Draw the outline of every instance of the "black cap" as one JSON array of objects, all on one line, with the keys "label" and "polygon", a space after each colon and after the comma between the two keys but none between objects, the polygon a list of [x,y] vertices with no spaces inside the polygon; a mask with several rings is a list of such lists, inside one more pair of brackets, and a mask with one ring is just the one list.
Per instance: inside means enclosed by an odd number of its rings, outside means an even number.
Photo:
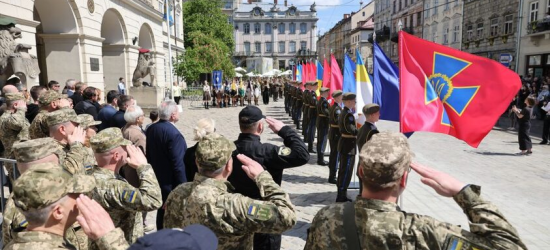
[{"label": "black cap", "polygon": [[164,229],[151,234],[146,235],[140,238],[127,249],[130,250],[151,250],[155,249],[170,250],[216,250],[218,245],[218,240],[215,234],[208,228],[202,225],[195,224],[186,227],[183,229]]},{"label": "black cap", "polygon": [[262,112],[258,107],[254,106],[247,106],[240,111],[239,116],[239,122],[242,124],[251,124],[266,118],[262,113]]}]

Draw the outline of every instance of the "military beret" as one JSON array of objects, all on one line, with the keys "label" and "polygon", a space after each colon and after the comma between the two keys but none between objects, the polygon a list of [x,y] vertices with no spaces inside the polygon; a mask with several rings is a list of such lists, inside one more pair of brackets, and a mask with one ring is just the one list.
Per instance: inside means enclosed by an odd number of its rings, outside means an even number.
[{"label": "military beret", "polygon": [[380,111],[380,106],[377,104],[373,103],[369,103],[364,106],[362,110],[363,114],[368,115],[373,114]]},{"label": "military beret", "polygon": [[320,90],[321,93],[326,92],[327,92],[331,89],[324,87],[323,86]]},{"label": "military beret", "polygon": [[90,139],[90,143],[91,147],[95,153],[102,153],[107,152],[111,150],[120,146],[125,146],[132,145],[131,141],[124,139],[124,138],[120,129],[115,127],[111,127],[113,128],[108,128],[101,131],[91,138]]},{"label": "military beret", "polygon": [[229,140],[221,135],[213,133],[202,138],[198,143],[197,149],[195,154],[198,165],[202,169],[213,171],[223,168],[227,163],[231,157],[232,153],[236,148],[233,142]]},{"label": "military beret", "polygon": [[57,92],[58,91],[48,90],[41,95],[38,100],[41,107],[42,106],[46,106],[50,104],[50,103],[54,101],[62,98],[62,95]]},{"label": "military beret", "polygon": [[101,121],[95,121],[92,115],[88,114],[81,114],[77,116],[80,121],[80,126],[84,128],[87,128],[91,126],[95,126],[100,124],[103,122]]},{"label": "military beret", "polygon": [[67,108],[69,109],[65,108],[64,109],[60,109],[46,114],[46,122],[48,127],[52,127],[52,126],[71,121],[80,124],[80,120],[73,109]]},{"label": "military beret", "polygon": [[25,100],[25,98],[23,94],[21,93],[6,93],[5,96],[6,101],[8,102],[12,102],[20,100]]},{"label": "military beret", "polygon": [[34,166],[21,175],[14,183],[13,192],[14,205],[23,211],[28,211],[31,209],[42,209],[54,203],[68,194],[76,194],[87,193],[91,191],[95,188],[95,177],[81,174],[72,175],[57,164],[51,163],[42,163]]},{"label": "military beret", "polygon": [[60,151],[60,146],[55,139],[49,137],[42,138],[31,140],[18,142],[13,144],[13,149],[16,161],[22,163],[36,161],[44,158],[48,156],[56,153]]},{"label": "military beret", "polygon": [[340,90],[335,90],[337,91],[332,92],[332,97],[335,98],[340,96],[344,93]]},{"label": "military beret", "polygon": [[359,156],[360,156],[360,166],[363,171],[363,181],[365,181],[381,188],[391,187],[398,183],[405,171],[407,171],[411,163],[413,155],[409,147],[407,139],[403,134],[394,132],[382,132],[373,135],[371,139],[363,146]]},{"label": "military beret", "polygon": [[308,81],[307,83],[306,81],[306,86],[309,86],[307,85],[312,86],[316,86],[317,84],[317,82],[315,81]]},{"label": "military beret", "polygon": [[348,93],[343,94],[343,99],[344,101],[349,100],[355,100],[356,98],[356,94],[350,92],[346,92]]}]

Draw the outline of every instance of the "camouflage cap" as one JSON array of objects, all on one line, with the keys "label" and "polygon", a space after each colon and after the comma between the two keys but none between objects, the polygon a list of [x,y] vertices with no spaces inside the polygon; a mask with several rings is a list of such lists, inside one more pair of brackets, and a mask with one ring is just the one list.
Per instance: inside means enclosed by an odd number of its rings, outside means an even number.
[{"label": "camouflage cap", "polygon": [[52,126],[71,121],[72,122],[76,122],[74,123],[80,124],[80,120],[73,109],[60,109],[46,114],[46,122],[48,127],[52,127]]},{"label": "camouflage cap", "polygon": [[59,152],[60,148],[59,143],[54,139],[50,137],[45,137],[47,138],[42,138],[31,140],[19,142],[13,144],[13,149],[16,161],[23,163],[30,162],[42,159],[48,156]]},{"label": "camouflage cap", "polygon": [[15,205],[23,211],[28,211],[31,209],[42,209],[54,203],[68,194],[74,194],[87,193],[91,191],[95,188],[95,177],[81,174],[72,175],[57,164],[51,163],[42,163],[34,166],[23,174],[15,181],[13,189],[13,197]]},{"label": "camouflage cap", "polygon": [[39,105],[43,107],[43,106],[47,106],[52,102],[58,100],[62,98],[62,95],[57,92],[58,91],[49,90],[45,92],[38,98]]},{"label": "camouflage cap", "polygon": [[236,149],[234,143],[221,135],[213,133],[202,138],[199,142],[195,154],[198,165],[202,169],[214,171],[224,167],[227,163],[231,157],[232,152]]},{"label": "camouflage cap", "polygon": [[91,126],[95,126],[100,124],[103,122],[101,121],[95,121],[92,115],[88,114],[81,114],[77,116],[80,121],[80,126],[83,128],[87,128]]},{"label": "camouflage cap", "polygon": [[373,114],[380,111],[380,106],[377,104],[373,103],[369,103],[364,106],[362,110],[363,114],[368,115]]},{"label": "camouflage cap", "polygon": [[95,153],[102,153],[107,152],[111,150],[120,146],[125,146],[132,145],[131,141],[124,139],[121,130],[118,128],[114,127],[112,128],[108,128],[101,131],[91,138],[90,139],[90,144],[92,148]]},{"label": "camouflage cap", "polygon": [[6,93],[5,96],[6,101],[8,102],[12,102],[20,100],[25,100],[25,98],[23,94],[21,93]]},{"label": "camouflage cap", "polygon": [[332,92],[332,97],[335,98],[340,96],[344,93],[340,90],[335,90],[337,91]]},{"label": "camouflage cap", "polygon": [[363,180],[381,188],[391,187],[397,183],[410,166],[413,155],[409,147],[407,139],[403,134],[394,132],[383,132],[373,135],[371,139],[363,146],[360,155],[360,166],[363,171]]}]

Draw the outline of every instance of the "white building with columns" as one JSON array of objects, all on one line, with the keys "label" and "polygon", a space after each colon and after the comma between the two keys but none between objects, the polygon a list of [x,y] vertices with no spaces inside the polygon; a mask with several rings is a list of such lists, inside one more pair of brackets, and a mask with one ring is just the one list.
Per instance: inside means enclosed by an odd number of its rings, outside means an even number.
[{"label": "white building with columns", "polygon": [[[119,77],[123,77],[130,88],[133,73],[137,64],[139,48],[150,49],[156,68],[156,84],[161,87],[169,85],[167,24],[163,19],[164,0],[4,0],[0,0],[0,15],[15,19],[17,28],[22,29],[22,38],[15,40],[19,43],[31,45],[29,53],[38,57],[41,73],[39,77],[40,82],[55,80],[63,84],[66,80],[72,78],[86,83],[90,86],[98,87],[106,92],[117,88]],[[180,1],[176,0],[172,9],[174,23],[171,27],[171,40],[173,56],[183,51],[183,35],[181,7]],[[144,81],[150,82],[147,76]]]},{"label": "white building with columns", "polygon": [[317,28],[317,14],[315,4],[306,9],[297,8],[288,1],[279,1],[275,0],[269,1],[250,1],[240,4],[238,9],[233,12],[233,18],[235,33],[235,48],[234,59],[238,66],[248,67],[250,69],[251,65],[246,65],[247,59],[260,59],[269,58],[273,60],[273,69],[288,69],[292,63],[293,59],[298,56],[311,56],[312,58],[316,56]]}]

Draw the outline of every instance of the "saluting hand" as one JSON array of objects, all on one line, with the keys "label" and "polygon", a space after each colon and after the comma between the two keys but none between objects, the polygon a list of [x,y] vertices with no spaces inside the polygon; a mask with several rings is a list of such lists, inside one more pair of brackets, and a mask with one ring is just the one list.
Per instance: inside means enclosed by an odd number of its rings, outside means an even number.
[{"label": "saluting hand", "polygon": [[271,117],[266,117],[266,122],[268,123],[269,127],[273,132],[277,134],[282,128],[285,124],[281,121],[278,120]]},{"label": "saluting hand", "polygon": [[256,177],[264,171],[264,168],[257,162],[243,154],[239,154],[238,153],[237,158],[243,164],[242,168],[250,179],[254,180]]},{"label": "saluting hand", "polygon": [[133,145],[129,145],[125,147],[127,152],[128,152],[128,156],[126,160],[128,165],[133,168],[136,169],[141,165],[147,164],[147,159],[146,157],[140,149]]},{"label": "saluting hand", "polygon": [[452,197],[458,194],[464,187],[466,185],[453,177],[447,174],[425,166],[412,162],[411,166],[413,170],[422,176],[421,180],[424,184],[429,186],[433,188],[439,195],[447,197]]},{"label": "saluting hand", "polygon": [[95,201],[90,199],[86,195],[80,194],[76,201],[80,214],[76,218],[83,230],[86,235],[92,240],[96,240],[102,237],[111,231],[115,229],[114,223],[104,208]]},{"label": "saluting hand", "polygon": [[84,129],[79,126],[77,128],[76,126],[72,134],[67,136],[67,140],[69,144],[69,145],[74,143],[77,142],[84,143],[86,138],[86,134],[84,130]]}]

